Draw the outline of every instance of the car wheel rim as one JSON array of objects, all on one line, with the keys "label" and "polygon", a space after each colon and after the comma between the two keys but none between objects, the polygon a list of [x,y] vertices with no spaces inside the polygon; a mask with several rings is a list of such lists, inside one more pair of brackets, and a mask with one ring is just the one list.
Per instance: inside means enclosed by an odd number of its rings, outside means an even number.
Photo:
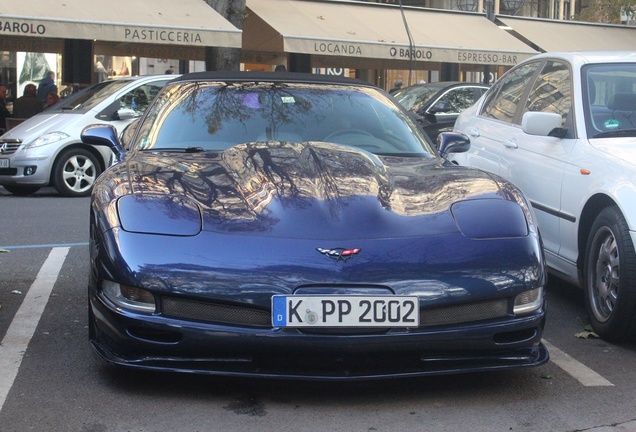
[{"label": "car wheel rim", "polygon": [[593,261],[592,274],[590,280],[590,284],[592,309],[595,317],[598,321],[605,322],[610,319],[618,300],[618,292],[620,277],[619,252],[615,237],[610,228],[605,228],[598,232],[596,245],[595,262]]},{"label": "car wheel rim", "polygon": [[72,156],[66,163],[62,174],[63,176],[64,183],[68,189],[76,193],[81,193],[86,191],[91,188],[96,178],[96,170],[95,166],[90,158],[82,156]]}]

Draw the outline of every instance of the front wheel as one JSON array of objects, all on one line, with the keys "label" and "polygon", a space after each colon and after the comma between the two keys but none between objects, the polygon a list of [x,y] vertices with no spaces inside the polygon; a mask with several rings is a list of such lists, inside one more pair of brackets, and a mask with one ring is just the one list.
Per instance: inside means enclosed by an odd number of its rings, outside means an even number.
[{"label": "front wheel", "polygon": [[90,151],[79,148],[74,148],[65,151],[60,155],[53,169],[53,185],[58,192],[63,196],[76,197],[87,196],[91,193],[93,185],[95,181],[101,172],[101,168],[97,159]]},{"label": "front wheel", "polygon": [[619,209],[614,206],[603,209],[595,220],[587,240],[584,269],[585,283],[585,299],[590,320],[595,332],[604,339],[617,342],[622,342],[635,339],[636,333],[636,254],[626,221]]}]

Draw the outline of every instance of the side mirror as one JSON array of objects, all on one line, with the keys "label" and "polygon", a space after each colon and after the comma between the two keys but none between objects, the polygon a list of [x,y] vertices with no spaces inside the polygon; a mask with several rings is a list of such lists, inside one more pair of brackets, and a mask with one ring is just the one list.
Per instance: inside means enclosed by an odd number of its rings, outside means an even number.
[{"label": "side mirror", "polygon": [[115,155],[117,161],[121,160],[125,154],[125,152],[120,143],[117,134],[117,130],[114,126],[110,125],[97,124],[86,126],[81,133],[81,140],[86,144],[109,147]]},{"label": "side mirror", "polygon": [[541,136],[554,136],[552,133],[554,129],[562,129],[562,117],[560,114],[547,112],[539,112],[529,111],[523,114],[521,125],[523,131],[527,134]]},{"label": "side mirror", "polygon": [[468,136],[464,134],[456,132],[441,132],[437,138],[438,152],[441,157],[446,158],[451,153],[462,153],[468,151],[470,148],[470,140]]},{"label": "side mirror", "polygon": [[140,116],[132,109],[128,108],[122,108],[118,110],[117,110],[115,114],[116,119],[123,120],[129,120]]}]

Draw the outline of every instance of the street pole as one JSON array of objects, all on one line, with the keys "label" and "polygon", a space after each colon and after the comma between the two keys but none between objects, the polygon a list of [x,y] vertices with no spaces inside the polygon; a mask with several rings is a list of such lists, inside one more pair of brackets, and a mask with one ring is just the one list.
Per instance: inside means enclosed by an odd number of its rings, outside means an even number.
[{"label": "street pole", "polygon": [[[494,4],[494,0],[484,0],[485,7],[486,11],[486,16],[491,22],[495,22]],[[483,80],[483,84],[490,85],[490,65],[485,65],[484,67]]]}]

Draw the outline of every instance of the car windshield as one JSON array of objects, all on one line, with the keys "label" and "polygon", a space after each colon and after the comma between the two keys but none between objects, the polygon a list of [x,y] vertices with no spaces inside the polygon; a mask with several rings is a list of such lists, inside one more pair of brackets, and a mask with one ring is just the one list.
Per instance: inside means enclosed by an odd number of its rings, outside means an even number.
[{"label": "car windshield", "polygon": [[100,103],[115,92],[129,84],[132,80],[114,80],[112,81],[107,81],[96,84],[71,95],[63,100],[55,106],[55,110],[66,111],[88,111]]},{"label": "car windshield", "polygon": [[585,66],[582,70],[582,78],[584,97],[584,105],[587,133],[588,137],[595,138],[629,136],[636,137],[636,63],[626,63],[624,64],[598,64]]},{"label": "car windshield", "polygon": [[323,141],[359,148],[375,154],[392,155],[414,155],[432,157],[431,144],[405,113],[380,91],[367,87],[265,83],[261,84],[249,83],[232,84],[187,82],[173,85],[160,95],[157,104],[153,106],[139,128],[140,132],[131,148],[173,151],[220,151],[241,143],[264,141],[285,141],[292,142]]}]

